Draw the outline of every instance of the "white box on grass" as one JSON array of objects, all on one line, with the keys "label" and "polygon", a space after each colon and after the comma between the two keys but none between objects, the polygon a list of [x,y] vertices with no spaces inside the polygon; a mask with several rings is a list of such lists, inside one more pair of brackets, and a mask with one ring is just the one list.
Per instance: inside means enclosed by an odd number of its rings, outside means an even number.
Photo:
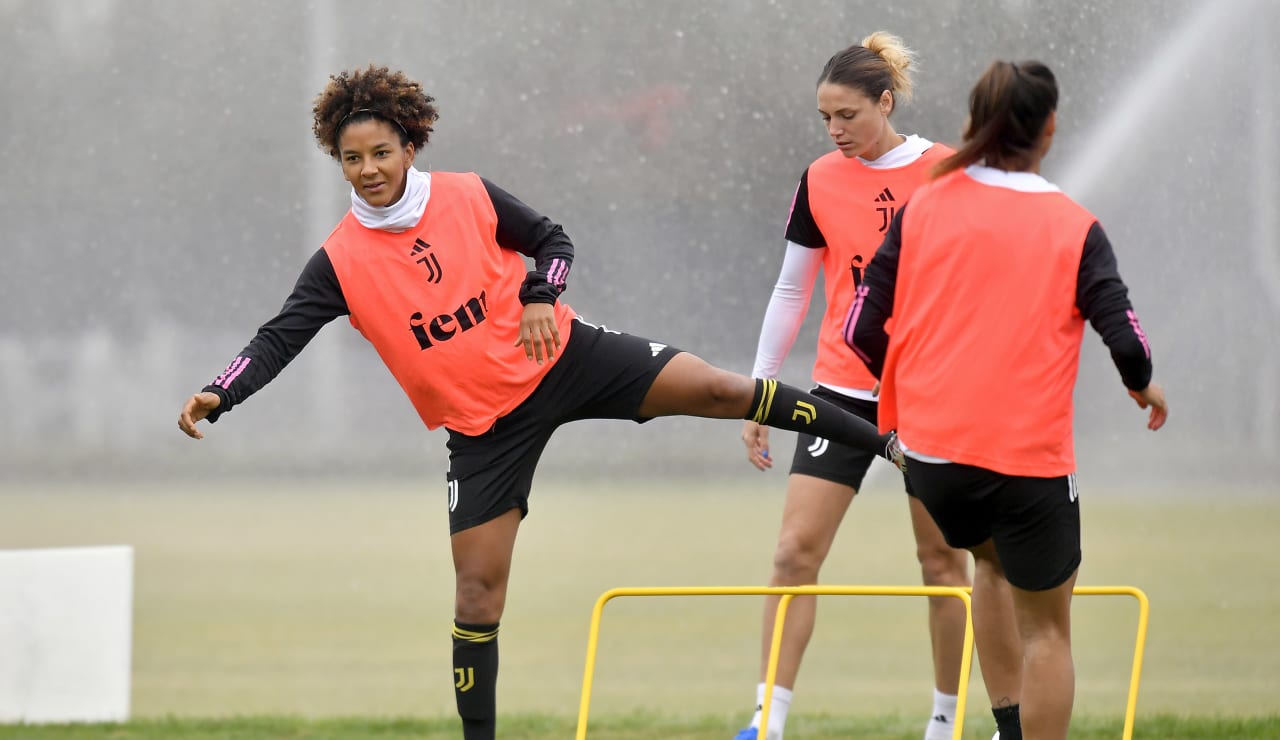
[{"label": "white box on grass", "polygon": [[132,634],[133,548],[125,546],[0,550],[0,723],[35,723],[125,721],[129,716]]}]

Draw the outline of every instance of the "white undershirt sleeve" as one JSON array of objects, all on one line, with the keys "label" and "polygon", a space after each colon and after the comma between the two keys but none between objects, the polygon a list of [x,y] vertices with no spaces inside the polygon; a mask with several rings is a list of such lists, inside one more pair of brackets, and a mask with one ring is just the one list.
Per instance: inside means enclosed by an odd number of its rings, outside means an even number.
[{"label": "white undershirt sleeve", "polygon": [[767,307],[763,321],[752,376],[758,378],[776,378],[795,341],[807,312],[818,272],[822,269],[824,250],[820,248],[810,248],[788,241],[780,274]]}]

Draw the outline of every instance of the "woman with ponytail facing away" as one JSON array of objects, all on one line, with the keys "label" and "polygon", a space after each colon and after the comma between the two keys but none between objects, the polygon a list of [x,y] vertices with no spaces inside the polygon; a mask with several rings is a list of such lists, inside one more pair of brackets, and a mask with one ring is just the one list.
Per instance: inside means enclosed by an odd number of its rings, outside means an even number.
[{"label": "woman with ponytail facing away", "polygon": [[[995,61],[970,91],[968,121],[961,148],[939,165],[936,179],[920,189],[896,216],[849,313],[844,339],[881,381],[880,429],[897,429],[913,487],[950,544],[974,554],[973,618],[977,651],[1002,740],[1057,740],[1067,737],[1074,695],[1069,606],[1081,559],[1080,515],[1072,430],[1073,394],[1085,321],[1101,335],[1129,395],[1147,412],[1148,429],[1160,429],[1169,412],[1161,386],[1152,382],[1151,349],[1120,277],[1112,247],[1096,218],[1038,174],[1056,132],[1058,91],[1054,75],[1044,63]],[[1011,589],[1013,615],[1008,614],[1000,589]],[[884,329],[892,316],[892,335]]]}]

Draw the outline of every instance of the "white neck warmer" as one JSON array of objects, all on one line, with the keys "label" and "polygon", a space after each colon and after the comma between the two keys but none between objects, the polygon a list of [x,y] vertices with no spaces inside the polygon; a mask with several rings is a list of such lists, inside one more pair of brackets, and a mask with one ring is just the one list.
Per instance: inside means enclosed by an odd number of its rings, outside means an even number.
[{"label": "white neck warmer", "polygon": [[371,205],[360,196],[353,187],[351,193],[352,211],[360,223],[367,228],[399,233],[414,227],[420,222],[430,195],[430,173],[424,173],[411,166],[406,172],[406,190],[397,202],[385,207],[376,207]]},{"label": "white neck warmer", "polygon": [[932,146],[933,142],[914,134],[905,136],[903,142],[874,160],[867,160],[859,156],[857,159],[866,166],[875,169],[888,169],[902,167],[913,163],[927,150]]}]

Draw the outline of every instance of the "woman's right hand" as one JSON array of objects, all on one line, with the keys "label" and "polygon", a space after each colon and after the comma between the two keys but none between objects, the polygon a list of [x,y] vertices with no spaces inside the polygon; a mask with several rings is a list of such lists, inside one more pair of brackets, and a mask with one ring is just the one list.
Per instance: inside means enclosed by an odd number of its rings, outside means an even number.
[{"label": "woman's right hand", "polygon": [[742,439],[746,448],[748,461],[758,469],[762,471],[769,469],[773,466],[769,451],[768,440],[769,428],[747,419],[744,423]]},{"label": "woman's right hand", "polygon": [[188,436],[194,439],[203,439],[203,434],[196,427],[196,423],[205,418],[220,405],[220,398],[212,392],[198,392],[188,399],[183,408],[178,420],[178,426]]},{"label": "woman's right hand", "polygon": [[1128,390],[1130,395],[1142,409],[1151,408],[1147,427],[1154,431],[1162,427],[1167,419],[1168,409],[1162,387],[1155,383],[1151,383],[1141,391]]}]

